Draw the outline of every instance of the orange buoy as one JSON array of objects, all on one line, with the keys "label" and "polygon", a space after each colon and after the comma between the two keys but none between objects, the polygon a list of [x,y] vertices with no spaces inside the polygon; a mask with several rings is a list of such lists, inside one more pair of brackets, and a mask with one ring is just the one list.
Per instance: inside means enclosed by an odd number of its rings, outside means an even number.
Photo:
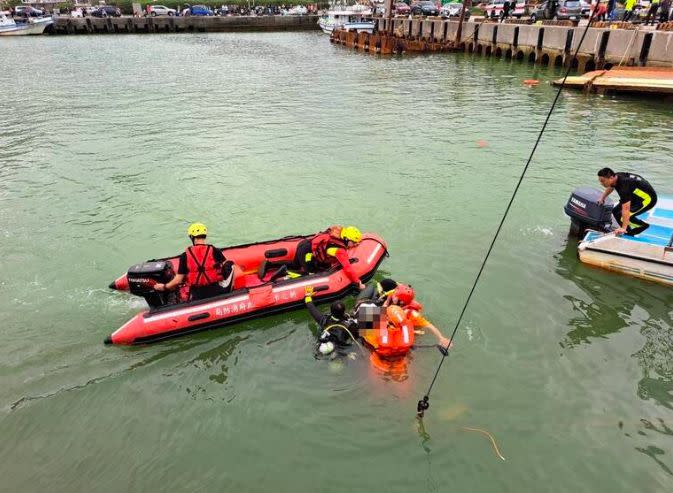
[{"label": "orange buoy", "polygon": [[478,147],[483,148],[488,146],[488,144],[485,140],[481,139],[477,141],[477,143]]},{"label": "orange buoy", "polygon": [[533,79],[525,79],[527,80],[523,80],[523,84],[529,86],[533,86],[538,84],[539,82],[539,80]]}]

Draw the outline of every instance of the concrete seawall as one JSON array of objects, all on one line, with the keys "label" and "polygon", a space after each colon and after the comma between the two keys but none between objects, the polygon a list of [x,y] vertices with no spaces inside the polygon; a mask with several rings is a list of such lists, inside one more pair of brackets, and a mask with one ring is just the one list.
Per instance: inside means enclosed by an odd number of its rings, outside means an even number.
[{"label": "concrete seawall", "polygon": [[317,24],[318,16],[312,15],[304,16],[258,16],[204,17],[198,16],[176,17],[128,17],[130,16],[99,18],[94,17],[74,18],[63,16],[56,17],[50,33],[55,34],[136,33],[206,32],[259,31],[278,31],[311,30],[319,29]]},{"label": "concrete seawall", "polygon": [[[433,45],[451,46],[453,50],[457,49],[472,53],[509,59],[525,60],[536,64],[563,66],[571,65],[581,73],[599,68],[609,68],[615,65],[673,67],[673,32],[630,29],[590,28],[576,57],[573,57],[585,28],[559,25],[541,25],[484,23],[470,22],[464,24],[461,38],[458,44],[454,43],[458,30],[458,22],[439,19],[418,19],[396,18],[391,20],[393,37],[404,42],[392,43],[391,53],[398,52],[406,46],[414,46],[418,43],[426,43],[429,49],[420,51],[440,51],[432,49]],[[388,46],[375,46],[365,40],[359,40],[360,46],[366,46],[369,52],[386,54]],[[386,32],[386,19],[378,19],[378,30]],[[337,36],[335,41],[344,44],[344,36]],[[356,42],[353,48],[359,48]]]}]

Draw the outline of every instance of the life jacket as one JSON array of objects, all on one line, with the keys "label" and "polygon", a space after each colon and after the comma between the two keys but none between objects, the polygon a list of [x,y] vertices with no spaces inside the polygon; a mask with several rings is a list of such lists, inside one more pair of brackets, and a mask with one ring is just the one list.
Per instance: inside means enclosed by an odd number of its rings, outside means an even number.
[{"label": "life jacket", "polygon": [[328,249],[333,248],[341,248],[346,249],[347,245],[343,240],[336,238],[328,232],[323,232],[315,236],[311,241],[311,247],[313,255],[313,259],[318,266],[323,267],[329,267],[334,263],[333,256],[328,255]]},{"label": "life jacket", "polygon": [[198,244],[187,248],[186,251],[187,266],[188,270],[187,277],[187,284],[190,286],[206,286],[217,283],[223,280],[221,269],[221,265],[215,261],[213,253],[214,247],[209,244]]},{"label": "life jacket", "polygon": [[378,324],[375,324],[372,328],[361,331],[361,334],[365,342],[380,356],[385,358],[403,356],[410,350],[414,343],[414,335],[413,324],[406,318],[406,313],[402,307],[393,306],[386,309],[387,317],[380,319]]}]

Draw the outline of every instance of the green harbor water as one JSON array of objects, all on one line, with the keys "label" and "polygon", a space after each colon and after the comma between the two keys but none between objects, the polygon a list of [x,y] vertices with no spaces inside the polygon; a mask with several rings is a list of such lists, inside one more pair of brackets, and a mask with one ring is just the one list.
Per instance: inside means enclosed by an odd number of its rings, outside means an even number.
[{"label": "green harbor water", "polygon": [[[673,492],[673,290],[585,267],[578,262],[562,207],[574,186],[596,184],[595,171],[604,165],[645,175],[660,193],[673,193],[673,107],[662,101],[563,94],[436,384],[423,428],[415,419],[416,401],[424,394],[440,355],[432,349],[419,349],[396,368],[377,369],[364,357],[337,363],[313,359],[315,326],[302,310],[143,347],[107,347],[102,340],[145,306],[142,300],[108,290],[106,285],[133,263],[182,251],[189,222],[206,222],[216,245],[228,245],[316,231],[332,223],[354,223],[387,239],[391,253],[378,272],[413,284],[430,320],[449,334],[555,93],[546,82],[560,74],[544,67],[453,54],[391,58],[367,56],[333,46],[319,33],[4,38],[0,44],[0,341],[0,475],[3,491],[96,492],[209,491],[262,492],[352,491],[421,492]],[[491,432],[506,460],[499,460],[487,436],[466,427]],[[522,79],[540,78],[538,87],[525,88]]]}]

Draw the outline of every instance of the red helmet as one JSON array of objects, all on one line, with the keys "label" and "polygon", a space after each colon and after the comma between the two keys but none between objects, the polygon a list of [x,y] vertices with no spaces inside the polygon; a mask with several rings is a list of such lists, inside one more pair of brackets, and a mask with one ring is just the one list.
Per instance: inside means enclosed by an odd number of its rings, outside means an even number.
[{"label": "red helmet", "polygon": [[402,284],[398,284],[394,291],[393,296],[397,298],[397,299],[401,304],[406,305],[410,304],[414,299],[415,293],[412,287],[407,285]]}]

